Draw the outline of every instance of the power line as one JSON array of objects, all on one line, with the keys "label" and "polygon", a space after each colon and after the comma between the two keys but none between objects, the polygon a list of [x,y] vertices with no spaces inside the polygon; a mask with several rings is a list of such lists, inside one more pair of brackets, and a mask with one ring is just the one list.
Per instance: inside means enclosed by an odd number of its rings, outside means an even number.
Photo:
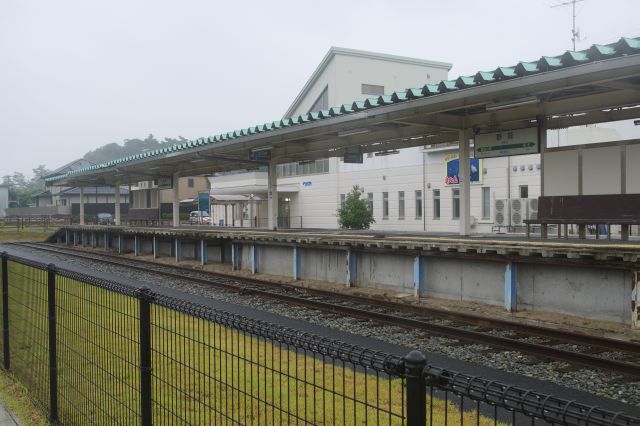
[{"label": "power line", "polygon": [[572,35],[572,39],[573,51],[577,50],[576,49],[576,39],[580,39],[579,29],[577,32],[576,29],[576,12],[575,7],[576,3],[582,2],[586,0],[571,0],[565,1],[551,6],[551,8],[562,7],[572,5],[572,29],[571,31]]}]

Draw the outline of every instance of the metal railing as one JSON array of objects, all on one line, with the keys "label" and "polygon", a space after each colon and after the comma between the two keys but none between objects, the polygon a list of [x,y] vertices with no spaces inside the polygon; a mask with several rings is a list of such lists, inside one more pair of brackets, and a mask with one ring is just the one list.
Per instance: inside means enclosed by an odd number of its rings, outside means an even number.
[{"label": "metal railing", "polygon": [[640,419],[519,388],[430,366],[422,352],[414,351],[403,357],[224,312],[146,288],[140,289],[13,256],[2,254],[2,338],[0,342],[3,367],[20,381],[55,424],[82,424],[88,419],[95,423],[142,424],[209,424],[226,423],[249,424],[406,424],[410,425],[477,424],[637,425]]}]

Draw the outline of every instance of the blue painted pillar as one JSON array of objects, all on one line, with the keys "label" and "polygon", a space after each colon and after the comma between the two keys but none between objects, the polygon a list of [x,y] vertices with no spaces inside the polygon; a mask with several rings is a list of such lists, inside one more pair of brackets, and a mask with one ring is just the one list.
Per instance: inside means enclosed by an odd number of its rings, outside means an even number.
[{"label": "blue painted pillar", "polygon": [[423,294],[425,284],[424,281],[424,262],[420,255],[414,257],[413,272],[414,294],[415,297],[420,297],[421,294]]},{"label": "blue painted pillar", "polygon": [[104,250],[107,251],[109,250],[109,237],[107,233],[104,233]]},{"label": "blue painted pillar", "polygon": [[239,266],[239,252],[237,243],[232,243],[231,249],[232,265],[232,270],[237,270]]},{"label": "blue painted pillar", "polygon": [[118,241],[117,245],[118,253],[121,254],[122,252],[122,238],[121,234],[118,234]]},{"label": "blue painted pillar", "polygon": [[201,265],[204,265],[208,263],[208,248],[207,241],[203,239],[200,242],[200,257]]},{"label": "blue painted pillar", "polygon": [[301,278],[301,259],[300,250],[297,246],[293,246],[293,279],[296,280],[300,280]]},{"label": "blue painted pillar", "polygon": [[75,230],[73,233],[73,246],[76,246],[77,244],[77,233]]},{"label": "blue painted pillar", "polygon": [[348,249],[346,257],[347,268],[346,285],[347,287],[351,287],[356,281],[356,253]]},{"label": "blue painted pillar", "polygon": [[182,257],[182,246],[181,242],[177,237],[175,240],[175,256],[176,262],[180,262]]},{"label": "blue painted pillar", "polygon": [[253,274],[257,273],[258,269],[258,250],[255,244],[250,245],[251,265],[251,271]]},{"label": "blue painted pillar", "polygon": [[153,257],[155,260],[158,256],[158,245],[157,238],[154,234],[152,242],[152,249]]},{"label": "blue painted pillar", "polygon": [[69,246],[69,230],[67,230],[69,229],[65,230],[65,245]]},{"label": "blue painted pillar", "polygon": [[134,254],[135,256],[139,256],[140,254],[140,239],[137,234],[134,237]]},{"label": "blue painted pillar", "polygon": [[91,247],[94,248],[97,246],[97,236],[95,232],[92,232],[91,235]]},{"label": "blue painted pillar", "polygon": [[504,309],[510,312],[515,312],[517,309],[517,264],[509,262],[506,266],[504,277]]}]

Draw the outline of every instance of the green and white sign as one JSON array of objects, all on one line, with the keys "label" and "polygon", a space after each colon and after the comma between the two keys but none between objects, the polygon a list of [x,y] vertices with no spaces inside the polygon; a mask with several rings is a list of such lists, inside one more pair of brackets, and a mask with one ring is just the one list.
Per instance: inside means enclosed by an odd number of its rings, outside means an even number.
[{"label": "green and white sign", "polygon": [[159,189],[172,189],[173,187],[173,180],[171,176],[167,177],[159,177],[157,178],[158,186]]},{"label": "green and white sign", "polygon": [[475,135],[474,146],[475,158],[484,158],[532,154],[539,153],[539,149],[538,130],[536,126],[529,128],[482,134]]}]

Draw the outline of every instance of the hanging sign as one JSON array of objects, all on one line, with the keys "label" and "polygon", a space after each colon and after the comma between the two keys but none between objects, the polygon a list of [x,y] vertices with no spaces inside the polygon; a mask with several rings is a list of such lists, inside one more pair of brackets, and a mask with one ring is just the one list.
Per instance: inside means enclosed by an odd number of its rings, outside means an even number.
[{"label": "hanging sign", "polygon": [[531,127],[529,128],[521,129],[475,135],[474,144],[474,153],[476,158],[485,158],[507,156],[531,154],[539,153],[539,148],[538,131],[537,127]]},{"label": "hanging sign", "polygon": [[198,192],[198,197],[199,211],[203,211],[209,213],[210,203],[210,199],[209,192]]},{"label": "hanging sign", "polygon": [[173,180],[171,176],[167,177],[159,177],[157,178],[158,186],[159,189],[172,189],[173,187]]}]

